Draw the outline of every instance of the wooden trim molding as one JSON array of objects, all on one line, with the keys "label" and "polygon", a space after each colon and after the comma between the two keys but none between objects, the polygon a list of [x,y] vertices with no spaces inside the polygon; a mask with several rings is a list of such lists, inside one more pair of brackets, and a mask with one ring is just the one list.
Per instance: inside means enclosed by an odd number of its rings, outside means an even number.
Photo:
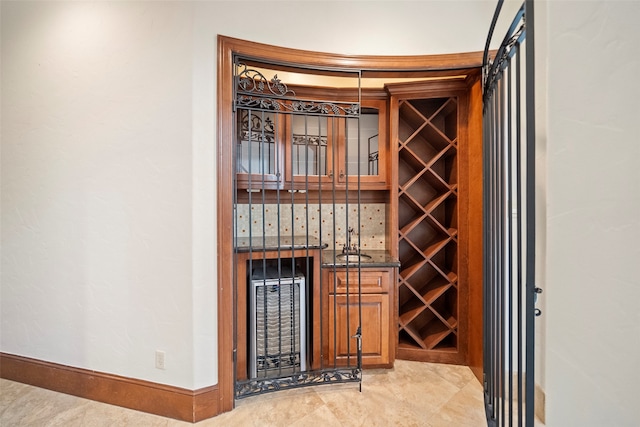
[{"label": "wooden trim molding", "polygon": [[219,415],[219,393],[217,385],[196,390],[192,390],[78,368],[0,352],[0,378],[6,379],[92,400],[188,422],[196,422]]},{"label": "wooden trim molding", "polygon": [[[467,264],[469,283],[468,305],[469,309],[469,357],[468,364],[480,383],[483,384],[483,298],[483,215],[468,215],[469,236],[467,250],[467,258],[463,261]],[[467,160],[468,174],[469,201],[468,206],[469,212],[483,212],[483,185],[482,178],[483,174],[482,99],[482,86],[479,78],[471,85],[470,96],[469,143]]]},{"label": "wooden trim molding", "polygon": [[478,68],[482,65],[483,57],[483,51],[447,54],[394,56],[356,55],[349,55],[320,52],[281,47],[219,35],[218,40],[231,48],[233,52],[267,62],[279,61],[283,64],[293,65],[298,64],[311,67],[337,67],[345,69],[359,69],[365,71],[367,77],[416,76],[425,76],[424,71],[434,71],[436,76],[447,75],[452,75],[454,70],[465,70]]}]

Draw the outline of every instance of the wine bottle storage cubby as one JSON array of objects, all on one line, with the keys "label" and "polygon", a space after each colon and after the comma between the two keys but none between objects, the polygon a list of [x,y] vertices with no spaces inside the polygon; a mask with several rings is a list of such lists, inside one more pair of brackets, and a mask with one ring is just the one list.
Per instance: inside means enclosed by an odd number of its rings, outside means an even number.
[{"label": "wine bottle storage cubby", "polygon": [[399,356],[405,350],[412,351],[415,359],[415,350],[427,352],[456,352],[458,348],[459,297],[458,286],[458,106],[457,96],[423,99],[399,99],[397,108],[398,180],[398,254],[401,264],[398,287],[399,309]]}]

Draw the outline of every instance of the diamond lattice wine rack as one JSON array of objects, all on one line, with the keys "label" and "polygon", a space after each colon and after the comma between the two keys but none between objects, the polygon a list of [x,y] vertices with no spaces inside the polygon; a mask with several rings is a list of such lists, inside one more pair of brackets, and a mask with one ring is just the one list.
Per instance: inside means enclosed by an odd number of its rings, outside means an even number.
[{"label": "diamond lattice wine rack", "polygon": [[458,104],[457,96],[425,99],[400,99],[397,104],[398,182],[398,255],[401,262],[398,287],[399,301],[399,356],[404,351],[410,353],[414,350],[426,352],[456,352],[459,346],[458,325],[459,320],[458,295]]}]

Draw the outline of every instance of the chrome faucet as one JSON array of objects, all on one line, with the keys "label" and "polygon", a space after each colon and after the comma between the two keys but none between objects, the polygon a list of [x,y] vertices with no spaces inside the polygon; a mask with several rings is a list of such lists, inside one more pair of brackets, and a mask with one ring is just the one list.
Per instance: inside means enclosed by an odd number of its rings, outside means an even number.
[{"label": "chrome faucet", "polygon": [[342,253],[345,254],[357,254],[359,253],[359,249],[356,243],[351,243],[352,237],[355,233],[355,230],[351,227],[350,226],[347,232],[347,241],[345,245],[343,245]]}]

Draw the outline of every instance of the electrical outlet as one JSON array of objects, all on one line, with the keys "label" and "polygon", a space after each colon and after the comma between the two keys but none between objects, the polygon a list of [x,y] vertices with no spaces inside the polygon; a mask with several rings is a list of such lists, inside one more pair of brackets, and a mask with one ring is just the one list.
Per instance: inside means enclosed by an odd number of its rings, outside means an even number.
[{"label": "electrical outlet", "polygon": [[157,369],[161,369],[164,370],[165,368],[165,353],[164,351],[156,350],[155,357],[155,365]]}]

